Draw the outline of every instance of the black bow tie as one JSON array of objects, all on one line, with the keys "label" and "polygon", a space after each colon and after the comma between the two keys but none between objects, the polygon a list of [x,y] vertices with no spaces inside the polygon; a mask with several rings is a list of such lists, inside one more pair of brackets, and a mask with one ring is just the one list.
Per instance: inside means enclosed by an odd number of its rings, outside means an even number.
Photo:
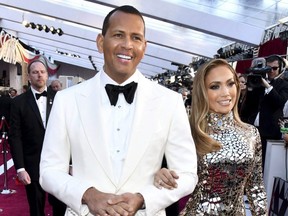
[{"label": "black bow tie", "polygon": [[111,104],[115,106],[117,102],[119,93],[123,93],[125,98],[127,102],[127,103],[131,104],[133,101],[135,93],[137,87],[137,83],[133,82],[130,83],[124,86],[120,86],[109,84],[106,85],[105,88]]},{"label": "black bow tie", "polygon": [[35,93],[35,95],[37,100],[42,96],[48,97],[47,96],[47,91],[43,91],[41,94],[37,93]]}]

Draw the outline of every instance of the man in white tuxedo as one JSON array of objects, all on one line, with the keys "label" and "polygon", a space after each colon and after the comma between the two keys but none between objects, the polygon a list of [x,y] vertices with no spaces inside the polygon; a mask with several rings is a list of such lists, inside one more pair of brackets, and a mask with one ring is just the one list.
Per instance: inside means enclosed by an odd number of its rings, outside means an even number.
[{"label": "man in white tuxedo", "polygon": [[[189,123],[181,95],[146,79],[136,67],[144,56],[146,45],[144,20],[138,10],[130,6],[121,6],[111,11],[104,20],[102,32],[97,38],[97,45],[99,52],[104,54],[104,68],[92,78],[80,84],[58,92],[55,99],[46,131],[40,163],[40,183],[43,188],[67,204],[66,215],[117,215],[126,216],[131,215],[164,216],[166,207],[193,191],[197,183],[197,163],[195,147],[191,134]],[[169,169],[175,170],[179,176],[177,189],[173,190],[164,189],[160,190],[153,186],[154,174],[160,169],[164,154],[166,158]],[[69,166],[72,160],[73,172],[69,175]]]}]

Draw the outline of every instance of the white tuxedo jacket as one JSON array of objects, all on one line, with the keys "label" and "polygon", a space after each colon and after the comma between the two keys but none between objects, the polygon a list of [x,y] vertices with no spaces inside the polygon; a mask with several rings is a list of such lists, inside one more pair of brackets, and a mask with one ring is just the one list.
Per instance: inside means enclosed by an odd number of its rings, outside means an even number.
[{"label": "white tuxedo jacket", "polygon": [[[109,147],[106,141],[107,134],[106,125],[110,124],[102,117],[105,110],[102,105],[99,72],[95,77],[80,84],[58,92],[54,101],[46,131],[41,158],[40,169],[40,183],[44,190],[54,195],[68,205],[66,215],[91,215],[86,205],[81,204],[81,200],[85,191],[92,186],[103,192],[119,194],[126,192],[140,192],[145,200],[146,209],[138,211],[136,215],[145,215],[150,216],[165,215],[165,208],[182,197],[192,192],[197,182],[197,164],[196,153],[187,116],[181,95],[146,79],[141,73],[136,93],[137,97],[135,103],[135,112],[130,135],[129,148],[119,183],[114,182],[114,177],[109,152]],[[170,169],[175,170],[179,175],[178,188],[173,190],[157,189],[153,184],[154,175],[160,169],[164,153]],[[73,170],[73,176],[68,174],[70,157],[72,158]]]}]

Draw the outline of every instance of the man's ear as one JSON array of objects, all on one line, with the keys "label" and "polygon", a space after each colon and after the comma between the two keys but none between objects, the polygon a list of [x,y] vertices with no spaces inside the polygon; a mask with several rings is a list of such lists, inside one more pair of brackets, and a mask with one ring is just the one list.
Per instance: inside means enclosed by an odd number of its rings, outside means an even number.
[{"label": "man's ear", "polygon": [[143,55],[141,59],[143,59],[145,55],[147,46],[147,40],[145,40],[144,45],[143,51]]},{"label": "man's ear", "polygon": [[96,37],[96,42],[99,53],[103,53],[103,46],[104,36],[102,34],[98,34],[97,39]]}]

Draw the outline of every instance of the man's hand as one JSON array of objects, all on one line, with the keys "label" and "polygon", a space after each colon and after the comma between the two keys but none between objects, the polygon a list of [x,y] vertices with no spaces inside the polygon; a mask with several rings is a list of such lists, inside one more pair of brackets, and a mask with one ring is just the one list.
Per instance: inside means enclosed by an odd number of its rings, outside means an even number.
[{"label": "man's hand", "polygon": [[129,207],[130,208],[126,210],[129,212],[129,216],[131,216],[135,215],[138,210],[141,209],[144,203],[144,199],[142,195],[139,193],[134,194],[132,193],[124,193],[124,194],[116,196],[108,200],[108,203],[113,206],[115,205],[119,205],[121,206],[126,203]]},{"label": "man's hand", "polygon": [[19,181],[25,185],[27,185],[31,183],[31,179],[28,173],[26,172],[28,171],[22,171],[17,174],[18,178]]},{"label": "man's hand", "polygon": [[129,205],[123,202],[119,203],[116,205],[108,203],[108,200],[110,200],[116,197],[117,197],[117,195],[106,193],[101,192],[92,187],[88,189],[87,189],[82,198],[82,203],[87,205],[91,214],[98,216],[127,216],[131,215],[129,214],[132,210],[129,206]]},{"label": "man's hand", "polygon": [[262,78],[262,84],[265,88],[269,88],[270,86],[270,84],[265,80],[267,79]]}]

